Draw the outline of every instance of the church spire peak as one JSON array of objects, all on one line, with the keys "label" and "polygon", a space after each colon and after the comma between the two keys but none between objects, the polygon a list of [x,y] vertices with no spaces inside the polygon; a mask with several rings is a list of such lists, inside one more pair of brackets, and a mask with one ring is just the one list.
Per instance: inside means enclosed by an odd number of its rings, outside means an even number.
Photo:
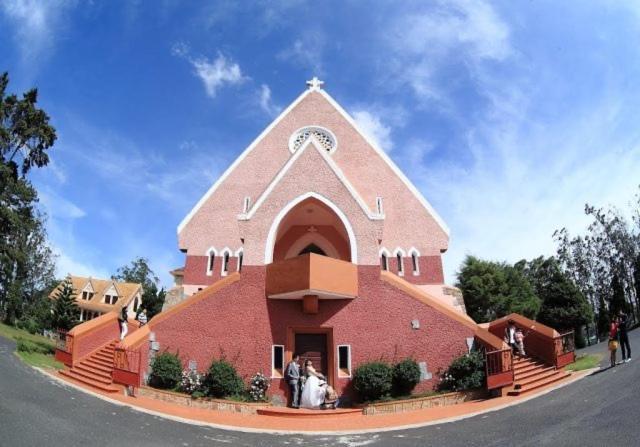
[{"label": "church spire peak", "polygon": [[310,80],[306,81],[306,84],[309,90],[315,91],[319,91],[324,83],[325,82],[320,80],[315,76]]}]

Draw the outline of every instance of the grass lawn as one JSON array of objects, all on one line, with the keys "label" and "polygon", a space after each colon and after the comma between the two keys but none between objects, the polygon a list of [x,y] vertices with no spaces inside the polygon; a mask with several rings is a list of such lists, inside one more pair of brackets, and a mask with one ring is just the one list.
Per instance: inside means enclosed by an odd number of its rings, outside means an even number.
[{"label": "grass lawn", "polygon": [[0,336],[10,339],[17,340],[17,338],[21,338],[29,340],[35,342],[45,343],[55,347],[55,341],[40,335],[32,334],[24,330],[20,329],[1,323],[0,324]]},{"label": "grass lawn", "polygon": [[[35,343],[48,345],[54,347],[55,343],[54,341],[41,335],[31,334],[29,332],[4,324],[0,323],[0,336],[17,341],[19,339],[28,340]],[[62,363],[56,361],[53,355],[45,354],[37,352],[24,352],[16,351],[16,355],[29,365],[38,367],[58,369],[62,369],[63,367]]]},{"label": "grass lawn", "polygon": [[58,370],[63,369],[64,365],[61,363],[55,360],[54,356],[33,352],[34,353],[26,352],[22,352],[16,351],[15,354],[19,357],[26,363],[31,366],[46,368],[56,369]]},{"label": "grass lawn", "polygon": [[575,362],[566,366],[565,369],[571,371],[579,371],[594,368],[599,366],[602,359],[602,354],[595,354],[593,355],[584,355],[577,357]]}]

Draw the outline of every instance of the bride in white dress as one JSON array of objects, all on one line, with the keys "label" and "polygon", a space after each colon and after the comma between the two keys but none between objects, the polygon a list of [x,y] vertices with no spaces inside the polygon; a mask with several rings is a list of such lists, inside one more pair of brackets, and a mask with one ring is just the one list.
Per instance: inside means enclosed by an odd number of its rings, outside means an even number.
[{"label": "bride in white dress", "polygon": [[300,402],[300,407],[310,409],[319,409],[324,402],[325,396],[325,386],[326,382],[324,376],[316,371],[313,367],[311,360],[305,360],[305,370],[306,380],[303,389]]}]

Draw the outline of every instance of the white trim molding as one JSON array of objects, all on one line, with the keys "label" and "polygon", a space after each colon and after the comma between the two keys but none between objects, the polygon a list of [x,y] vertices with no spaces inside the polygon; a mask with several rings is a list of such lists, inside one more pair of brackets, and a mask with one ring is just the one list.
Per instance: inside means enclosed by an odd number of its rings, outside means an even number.
[{"label": "white trim molding", "polygon": [[393,255],[396,259],[398,262],[398,275],[400,276],[404,276],[405,269],[404,266],[404,257],[406,257],[406,253],[405,252],[402,248],[398,247],[394,250]]},{"label": "white trim molding", "polygon": [[[419,276],[420,274],[420,267],[419,263],[420,259],[420,253],[415,247],[411,247],[408,252],[408,256],[411,257],[412,267],[412,272],[414,276]],[[414,259],[414,255],[415,257],[415,262]],[[414,262],[415,264],[415,269],[414,266]]]},{"label": "white trim molding", "polygon": [[[231,249],[227,247],[223,248],[220,253],[221,259],[221,276],[227,276],[229,272],[228,265],[228,263],[233,253]],[[228,255],[228,258],[225,262],[225,255]],[[227,267],[225,270],[225,264],[227,264],[226,267]]]},{"label": "white trim molding", "polygon": [[327,198],[315,192],[307,192],[292,200],[280,210],[272,223],[268,233],[265,249],[265,264],[269,264],[273,262],[273,254],[278,228],[280,223],[289,212],[296,206],[303,201],[309,198],[314,198],[331,208],[341,221],[345,227],[348,235],[351,255],[351,262],[357,265],[357,243],[355,233],[353,228],[347,217],[340,208]]},{"label": "white trim molding", "polygon": [[240,272],[241,270],[241,254],[242,256],[242,260],[244,257],[244,248],[242,247],[235,252],[235,257],[237,258],[236,267],[236,271]]},{"label": "white trim molding", "polygon": [[324,251],[327,256],[337,259],[340,259],[340,254],[334,245],[325,237],[317,233],[305,233],[304,235],[295,241],[286,253],[284,259],[289,259],[298,256],[299,253],[310,244],[315,244]]},{"label": "white trim molding", "polygon": [[[337,345],[336,350],[337,359],[336,363],[337,371],[337,376],[340,378],[352,378],[352,362],[351,349],[351,345],[343,344],[339,344],[341,345]],[[348,374],[341,373],[340,362],[340,347],[347,347],[347,353],[348,358],[347,360],[348,364],[347,366]]]},{"label": "white trim molding", "polygon": [[[277,378],[281,379],[285,377],[285,370],[287,366],[286,364],[285,353],[286,353],[284,345],[274,344],[273,343],[271,353],[271,378]],[[275,348],[282,348],[282,372],[280,376],[273,374],[276,370],[274,363],[275,357]]]},{"label": "white trim molding", "polygon": [[315,148],[326,162],[357,203],[367,217],[371,220],[383,220],[384,216],[376,213],[372,213],[364,201],[342,172],[335,162],[317,141],[315,137],[311,136],[304,144],[301,148],[296,151],[288,160],[254,204],[249,212],[238,216],[238,220],[250,220],[255,214],[275,188],[298,159],[309,147]]},{"label": "white trim molding", "polygon": [[324,96],[327,100],[352,126],[387,164],[413,194],[419,202],[429,213],[434,219],[445,233],[448,237],[450,234],[450,229],[439,214],[435,210],[431,205],[415,186],[389,157],[385,151],[380,148],[377,144],[362,131],[351,116],[324,90],[318,90],[319,93]]},{"label": "white trim molding", "polygon": [[[333,143],[332,148],[328,151],[331,155],[337,150],[338,146],[338,141],[335,135],[332,131],[325,127],[318,125],[308,125],[300,128],[295,131],[290,137],[288,143],[289,152],[293,153],[295,152],[294,143],[300,133],[307,130],[311,131],[316,130],[322,133],[325,133],[329,136]],[[312,134],[308,137],[311,138]],[[305,141],[303,144],[307,142]]]},{"label": "white trim molding", "polygon": [[385,261],[384,266],[381,266],[384,271],[389,271],[389,258],[391,257],[391,253],[386,248],[382,247],[379,251],[379,258],[381,263],[382,258],[383,254],[385,257]]},{"label": "white trim molding", "polygon": [[177,228],[178,235],[209,198],[227,178],[246,157],[264,138],[275,127],[308,95],[315,90],[308,89],[301,94],[272,122],[265,128],[262,132],[240,155],[227,169],[200,199],[180,223]]},{"label": "white trim molding", "polygon": [[213,272],[213,264],[211,257],[212,253],[213,255],[214,259],[219,255],[214,247],[211,247],[205,251],[205,256],[207,256],[207,260],[206,275],[208,276],[212,276]]}]

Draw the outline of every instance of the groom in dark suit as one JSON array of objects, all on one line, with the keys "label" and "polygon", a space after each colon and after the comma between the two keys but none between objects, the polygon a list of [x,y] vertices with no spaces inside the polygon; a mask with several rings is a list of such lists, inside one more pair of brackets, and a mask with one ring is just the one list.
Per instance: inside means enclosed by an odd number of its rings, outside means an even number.
[{"label": "groom in dark suit", "polygon": [[299,359],[299,355],[296,353],[294,353],[291,361],[287,366],[285,373],[285,377],[289,386],[290,391],[291,395],[291,408],[299,408],[300,387],[301,373],[301,369],[298,363]]}]

